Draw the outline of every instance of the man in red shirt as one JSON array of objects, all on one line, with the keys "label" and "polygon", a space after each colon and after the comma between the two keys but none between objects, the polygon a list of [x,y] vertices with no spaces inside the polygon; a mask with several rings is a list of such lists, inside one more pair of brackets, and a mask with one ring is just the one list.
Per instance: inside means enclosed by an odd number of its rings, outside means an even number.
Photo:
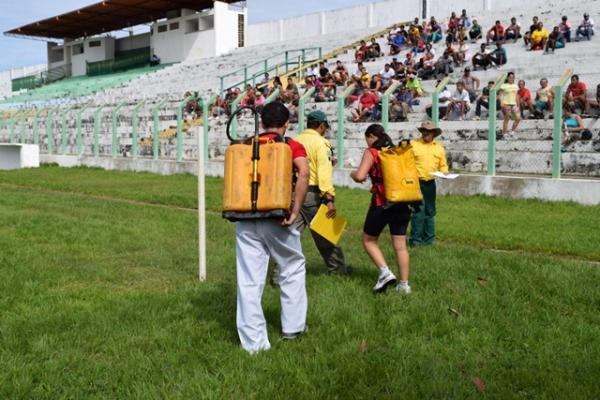
[{"label": "man in red shirt", "polygon": [[[287,139],[292,151],[293,167],[297,178],[292,206],[289,216],[286,220],[268,219],[245,220],[236,223],[237,316],[237,330],[243,348],[251,354],[271,348],[267,332],[267,327],[261,303],[261,299],[267,275],[269,260],[272,257],[280,267],[280,276],[281,326],[283,339],[294,339],[306,330],[307,298],[305,283],[305,258],[302,252],[300,234],[293,226],[300,213],[308,188],[309,172],[306,151],[300,143]],[[265,132],[261,137],[265,140],[283,137],[289,125],[289,111],[282,103],[274,102],[264,106],[262,113],[262,126]]]},{"label": "man in red shirt", "polygon": [[492,28],[488,31],[487,38],[488,45],[490,41],[494,41],[495,42],[504,40],[505,29],[499,20],[497,20]]},{"label": "man in red shirt", "polygon": [[364,40],[362,40],[358,49],[355,54],[355,60],[357,63],[362,62],[366,59],[369,48]]},{"label": "man in red shirt", "polygon": [[374,110],[375,106],[379,103],[379,99],[378,95],[374,93],[371,89],[367,87],[362,95],[359,97],[358,102],[359,102],[358,109],[353,109],[351,110],[354,122],[361,122]]},{"label": "man in red shirt", "polygon": [[524,118],[524,110],[529,110],[531,116],[533,115],[535,110],[535,106],[532,99],[529,89],[525,87],[525,80],[519,80],[518,85],[519,89],[517,93],[517,98],[521,112],[521,117]]},{"label": "man in red shirt", "polygon": [[567,89],[565,98],[564,103],[574,108],[579,108],[583,110],[585,114],[589,114],[590,110],[590,106],[589,102],[587,98],[587,88],[585,84],[579,80],[579,76],[574,74],[571,78],[571,82]]}]

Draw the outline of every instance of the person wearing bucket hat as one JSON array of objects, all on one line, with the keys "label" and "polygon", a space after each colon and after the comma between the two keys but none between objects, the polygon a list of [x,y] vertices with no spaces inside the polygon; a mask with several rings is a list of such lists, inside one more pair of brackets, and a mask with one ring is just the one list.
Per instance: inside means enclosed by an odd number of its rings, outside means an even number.
[{"label": "person wearing bucket hat", "polygon": [[[310,225],[322,203],[328,207],[327,217],[332,218],[336,217],[335,194],[335,189],[333,185],[333,165],[334,161],[332,148],[330,142],[324,137],[330,126],[327,116],[323,111],[313,111],[307,117],[307,129],[294,139],[303,145],[306,151],[310,174],[309,179],[309,189],[301,210],[300,216],[293,227],[301,233]],[[329,274],[344,275],[351,273],[352,268],[346,264],[343,250],[338,246],[334,245],[311,230],[313,240],[325,263]],[[278,268],[276,266],[272,280],[275,286],[278,282]]]},{"label": "person wearing bucket hat", "polygon": [[434,218],[436,214],[436,186],[435,177],[431,174],[434,172],[448,173],[448,168],[445,151],[443,146],[434,140],[434,139],[442,134],[441,129],[435,126],[434,122],[428,121],[422,124],[418,129],[422,136],[420,139],[412,141],[413,151],[423,197],[423,205],[418,212],[413,213],[411,221],[411,230],[409,238],[409,246],[429,245],[433,244],[435,237],[435,223]]}]

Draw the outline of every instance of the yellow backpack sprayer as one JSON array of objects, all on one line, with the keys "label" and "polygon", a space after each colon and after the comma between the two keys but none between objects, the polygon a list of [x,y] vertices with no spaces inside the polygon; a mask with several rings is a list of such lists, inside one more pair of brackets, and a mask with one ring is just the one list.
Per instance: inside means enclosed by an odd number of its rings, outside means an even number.
[{"label": "yellow backpack sprayer", "polygon": [[412,146],[408,140],[403,140],[398,146],[380,149],[379,156],[383,178],[383,183],[385,190],[385,197],[387,201],[391,203],[410,202],[419,202],[423,199],[420,187]]},{"label": "yellow backpack sprayer", "polygon": [[[292,152],[284,138],[279,136],[275,139],[262,139],[259,130],[259,115],[254,107],[240,107],[230,118],[227,125],[226,134],[231,143],[225,153],[224,189],[223,196],[223,218],[233,221],[278,218],[287,218],[291,207],[293,186],[292,177],[293,171]],[[236,140],[231,137],[230,132],[231,122],[244,110],[252,111],[255,121],[255,133],[253,137]]]}]

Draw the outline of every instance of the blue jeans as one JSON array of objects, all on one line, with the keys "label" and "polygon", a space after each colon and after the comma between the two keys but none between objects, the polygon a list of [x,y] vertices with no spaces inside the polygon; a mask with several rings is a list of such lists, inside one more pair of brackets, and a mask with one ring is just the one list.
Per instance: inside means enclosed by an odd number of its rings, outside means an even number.
[{"label": "blue jeans", "polygon": [[595,35],[594,34],[594,32],[592,28],[579,28],[576,33],[576,40],[580,40],[580,36],[584,36],[589,40],[591,40],[591,36]]}]

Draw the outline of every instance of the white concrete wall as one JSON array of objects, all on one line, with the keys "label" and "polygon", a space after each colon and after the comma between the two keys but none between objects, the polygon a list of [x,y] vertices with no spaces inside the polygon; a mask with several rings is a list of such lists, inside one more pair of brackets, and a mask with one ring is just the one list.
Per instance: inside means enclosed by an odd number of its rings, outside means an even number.
[{"label": "white concrete wall", "polygon": [[240,14],[244,16],[244,13],[240,13],[238,10],[223,2],[216,1],[214,4],[214,9],[215,21],[214,25],[215,37],[215,55],[221,55],[229,52],[238,47],[238,42],[239,38],[238,31],[238,18]]},{"label": "white concrete wall", "polygon": [[151,36],[149,32],[147,33],[125,37],[117,39],[115,43],[115,52],[119,52],[142,48],[151,46]]},{"label": "white concrete wall", "polygon": [[[72,76],[81,76],[86,75],[88,61],[89,63],[108,60],[114,58],[115,44],[115,39],[111,37],[97,37],[93,38],[88,38],[67,43],[66,46],[67,52],[70,52],[71,56],[71,72]],[[84,44],[84,52],[81,54],[73,54],[73,47],[80,45],[80,44]],[[89,47],[89,41],[100,41],[101,45],[98,47]]]},{"label": "white concrete wall", "polygon": [[37,74],[47,70],[47,67],[44,63],[39,65],[29,66],[11,70],[7,71],[0,72],[0,98],[4,98],[10,96],[12,93],[12,80],[26,76],[31,75]]}]

